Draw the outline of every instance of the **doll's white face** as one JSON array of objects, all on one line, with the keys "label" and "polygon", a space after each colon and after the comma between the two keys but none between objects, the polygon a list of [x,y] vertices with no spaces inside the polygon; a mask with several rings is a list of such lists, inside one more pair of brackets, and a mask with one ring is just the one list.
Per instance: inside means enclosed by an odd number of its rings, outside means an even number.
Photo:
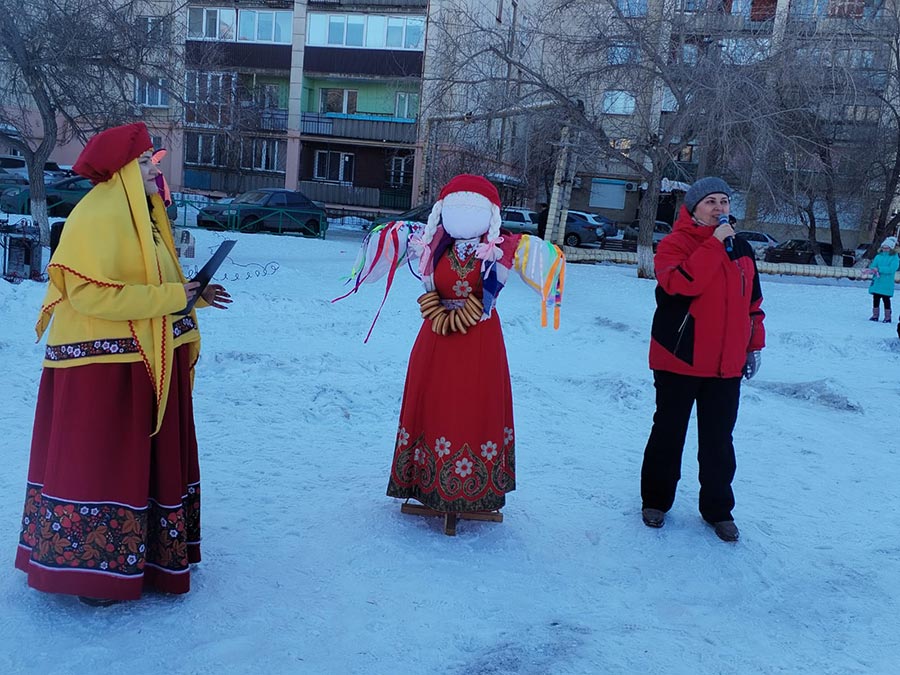
[{"label": "doll's white face", "polygon": [[492,212],[492,204],[490,200],[480,194],[472,192],[454,192],[444,198],[441,210],[441,214],[444,230],[455,239],[470,239],[479,237],[489,231]]}]

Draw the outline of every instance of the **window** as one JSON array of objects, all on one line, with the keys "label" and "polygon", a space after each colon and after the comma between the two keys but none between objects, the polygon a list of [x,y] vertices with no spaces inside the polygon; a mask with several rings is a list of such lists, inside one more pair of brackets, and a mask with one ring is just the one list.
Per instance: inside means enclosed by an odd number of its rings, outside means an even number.
[{"label": "window", "polygon": [[356,90],[334,89],[321,89],[321,96],[320,113],[332,113],[355,114],[357,111],[357,96],[358,92]]},{"label": "window", "polygon": [[626,191],[626,186],[624,182],[605,179],[592,179],[591,192],[589,200],[589,206],[598,208],[615,209],[623,209],[625,205]]},{"label": "window", "polygon": [[699,59],[700,53],[699,45],[691,43],[686,43],[681,46],[681,60],[684,64],[693,66],[697,64]]},{"label": "window", "polygon": [[286,172],[286,141],[277,139],[265,138],[244,137],[242,140],[241,167],[247,169],[282,173]]},{"label": "window", "polygon": [[163,146],[163,140],[162,136],[151,136],[151,143],[155,151],[156,150],[160,150]]},{"label": "window", "polygon": [[694,158],[695,146],[691,145],[686,145],[676,152],[675,156],[677,161],[681,162],[690,163],[694,163]]},{"label": "window", "polygon": [[604,93],[602,104],[603,113],[617,115],[629,115],[633,113],[635,109],[635,99],[633,95],[627,91],[617,90],[612,90]]},{"label": "window", "polygon": [[167,108],[169,104],[167,89],[167,81],[163,78],[157,78],[148,80],[141,79],[137,80],[136,85],[135,102],[144,107]]},{"label": "window", "polygon": [[235,78],[232,73],[227,73],[192,71],[186,71],[185,100],[185,123],[228,127],[231,123],[231,110],[234,100],[234,90]]},{"label": "window", "polygon": [[391,157],[391,167],[390,171],[389,182],[392,187],[411,186],[414,161],[414,156],[410,155]]},{"label": "window", "polygon": [[707,6],[707,0],[680,0],[680,8],[682,12],[689,13],[700,12],[705,10]]},{"label": "window", "polygon": [[860,123],[878,123],[880,116],[880,111],[878,107],[866,105],[847,105],[844,109],[844,118],[850,121]]},{"label": "window", "polygon": [[292,13],[284,11],[250,10],[240,10],[239,19],[238,40],[252,42],[290,44],[292,40]]},{"label": "window", "polygon": [[209,133],[185,132],[185,164],[208,166],[224,166],[225,136]]},{"label": "window", "polygon": [[425,18],[420,16],[349,14],[338,14],[310,12],[307,16],[307,33],[306,44],[310,46],[331,46],[356,48],[422,50],[424,46],[425,32]]},{"label": "window", "polygon": [[233,40],[236,33],[236,13],[235,9],[190,7],[188,14],[188,39]]},{"label": "window", "polygon": [[315,155],[314,176],[315,180],[338,182],[352,184],[353,178],[354,158],[354,154],[332,151],[316,151]]},{"label": "window", "polygon": [[631,139],[623,138],[619,139],[615,139],[610,141],[611,147],[619,151],[623,156],[628,157],[630,152],[630,148],[632,147],[632,143]]},{"label": "window", "polygon": [[751,0],[750,17],[751,21],[766,21],[774,18],[776,10],[776,0]]},{"label": "window", "polygon": [[365,22],[366,22],[365,16],[361,15],[352,15],[347,17],[345,40],[345,46],[362,47],[364,43]]},{"label": "window", "polygon": [[629,17],[642,17],[647,15],[647,0],[616,0],[617,7],[624,16]]},{"label": "window", "polygon": [[769,49],[769,40],[766,38],[752,39],[735,39],[732,38],[720,40],[720,45],[722,50],[722,54],[725,60],[735,65],[748,65],[759,61],[765,57]]},{"label": "window", "polygon": [[168,37],[167,25],[165,23],[163,17],[155,16],[142,16],[138,18],[137,23],[141,34],[146,35],[147,43],[151,45],[165,41]]},{"label": "window", "polygon": [[387,22],[387,17],[383,16],[367,16],[366,47],[373,48],[383,48],[385,45],[385,37]]},{"label": "window", "polygon": [[607,49],[607,61],[609,65],[621,65],[638,62],[637,48],[632,44],[613,45]]},{"label": "window", "polygon": [[675,95],[669,87],[664,85],[662,94],[661,107],[661,112],[676,112],[678,108],[678,104]]},{"label": "window", "polygon": [[828,16],[834,17],[857,18],[862,18],[865,4],[864,0],[831,0],[828,4]]},{"label": "window", "polygon": [[406,31],[404,41],[404,47],[407,49],[422,49],[424,45],[424,19],[420,18],[415,18],[409,17],[406,22]]},{"label": "window", "polygon": [[405,19],[398,17],[389,17],[387,23],[386,46],[390,48],[398,48],[403,46],[403,32],[405,21]]},{"label": "window", "polygon": [[396,96],[395,115],[397,118],[410,119],[416,119],[418,115],[419,101],[419,94],[410,92],[397,92]]},{"label": "window", "polygon": [[316,13],[308,14],[307,39],[307,45],[314,46],[322,46],[327,44],[328,15]]},{"label": "window", "polygon": [[327,44],[330,45],[343,46],[344,42],[345,18],[344,16],[333,16],[335,15],[329,17],[327,39]]}]

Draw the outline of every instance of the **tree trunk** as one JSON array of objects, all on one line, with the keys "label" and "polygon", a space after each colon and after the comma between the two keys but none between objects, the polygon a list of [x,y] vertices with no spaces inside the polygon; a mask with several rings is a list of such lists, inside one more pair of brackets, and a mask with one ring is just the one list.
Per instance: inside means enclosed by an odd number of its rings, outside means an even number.
[{"label": "tree trunk", "polygon": [[41,158],[36,152],[30,159],[39,161],[28,161],[29,185],[29,209],[33,223],[39,227],[42,245],[48,246],[50,241],[50,231],[48,211],[46,196],[46,187],[44,181],[43,167],[46,157]]},{"label": "tree trunk", "polygon": [[637,250],[638,266],[637,273],[639,278],[655,279],[653,243],[653,234],[656,216],[656,211],[659,195],[659,182],[655,173],[647,178],[647,188],[642,196],[639,211],[639,223],[637,243]]},{"label": "tree trunk", "polygon": [[840,230],[839,218],[837,212],[835,188],[833,164],[830,149],[826,147],[820,150],[820,156],[825,165],[825,198],[830,228],[831,240],[833,251],[832,266],[843,267],[843,245]]}]

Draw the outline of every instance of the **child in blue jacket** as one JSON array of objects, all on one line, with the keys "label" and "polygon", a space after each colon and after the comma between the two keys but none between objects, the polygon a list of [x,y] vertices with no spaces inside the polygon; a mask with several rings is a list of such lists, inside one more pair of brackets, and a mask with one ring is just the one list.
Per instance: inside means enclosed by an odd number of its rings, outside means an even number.
[{"label": "child in blue jacket", "polygon": [[874,270],[869,292],[873,297],[873,313],[869,320],[874,321],[879,321],[879,300],[883,301],[885,310],[884,322],[889,324],[892,320],[891,298],[893,295],[895,274],[900,266],[900,258],[896,252],[897,238],[892,236],[886,238],[881,245],[879,253],[875,257],[868,268]]}]

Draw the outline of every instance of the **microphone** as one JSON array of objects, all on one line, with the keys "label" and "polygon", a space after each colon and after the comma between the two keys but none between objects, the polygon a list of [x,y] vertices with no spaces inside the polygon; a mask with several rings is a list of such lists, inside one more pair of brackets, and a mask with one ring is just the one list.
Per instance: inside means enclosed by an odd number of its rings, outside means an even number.
[{"label": "microphone", "polygon": [[[725,237],[724,243],[726,251],[730,254],[733,250],[733,236]],[[729,214],[721,214],[718,218],[718,225],[726,225],[730,224]]]}]

